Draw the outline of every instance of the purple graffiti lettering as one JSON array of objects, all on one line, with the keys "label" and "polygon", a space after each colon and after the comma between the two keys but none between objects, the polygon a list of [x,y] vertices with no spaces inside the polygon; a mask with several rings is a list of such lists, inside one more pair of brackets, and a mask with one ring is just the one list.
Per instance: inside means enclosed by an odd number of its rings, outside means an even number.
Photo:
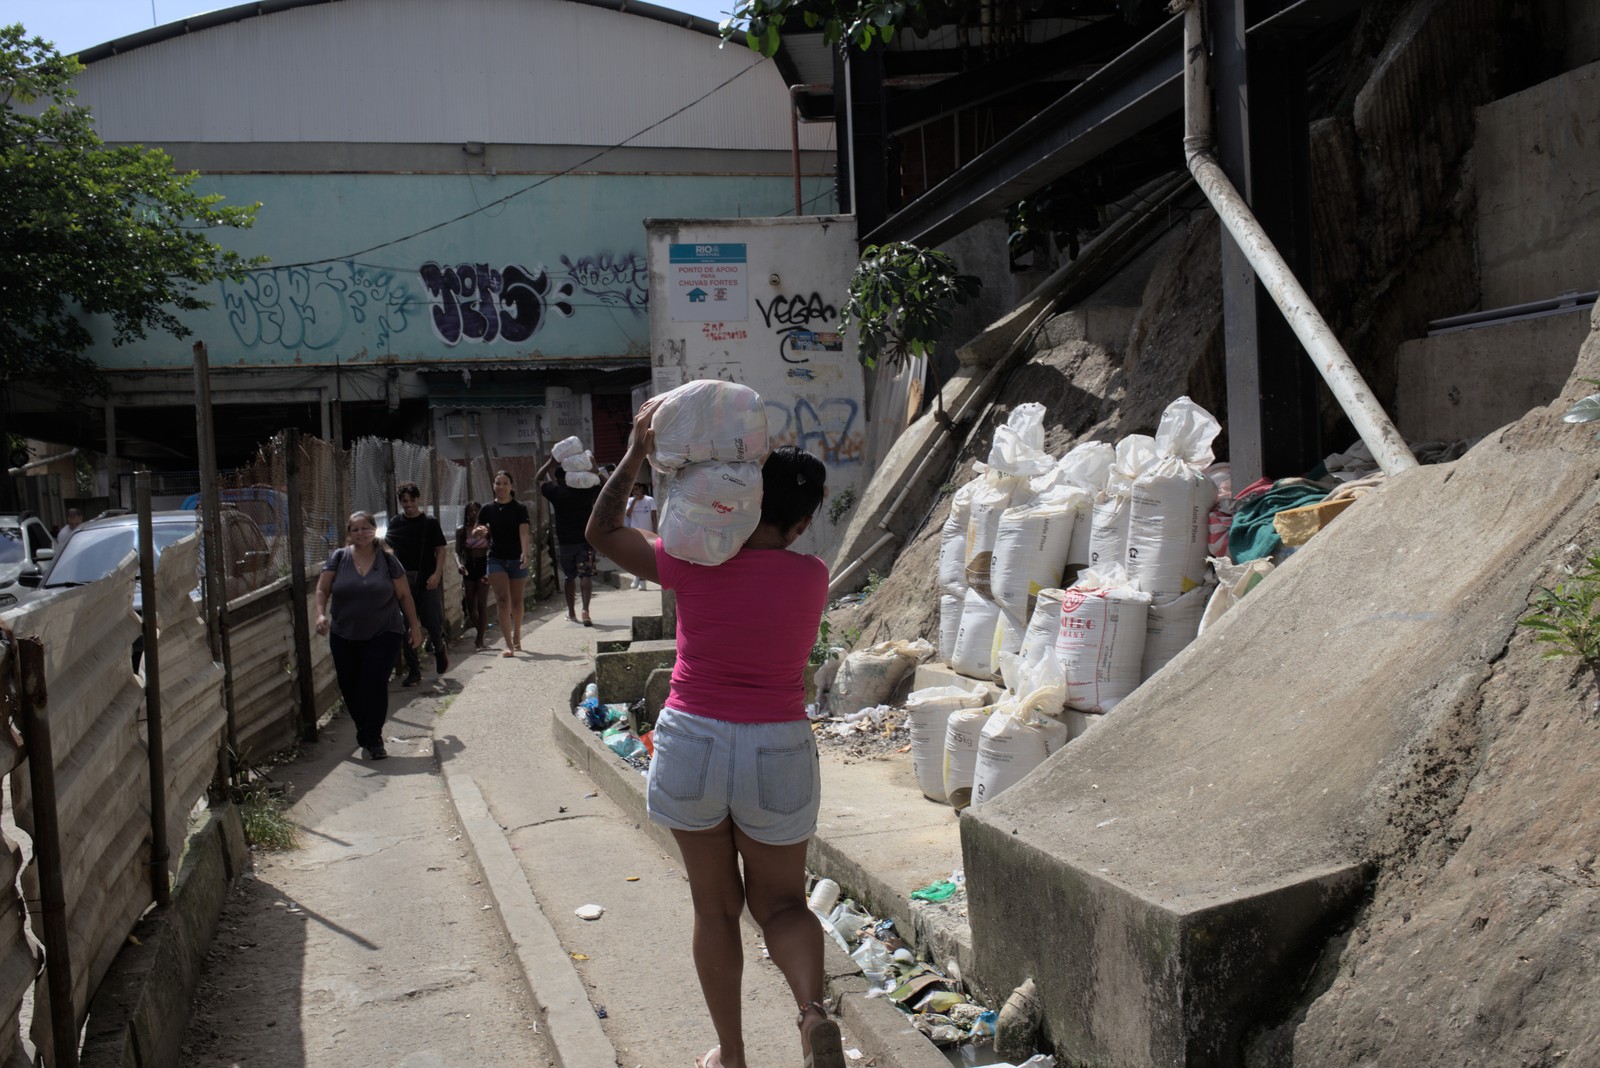
[{"label": "purple graffiti lettering", "polygon": [[548,272],[542,266],[532,269],[512,264],[499,271],[486,264],[461,264],[449,268],[430,261],[418,268],[422,281],[437,301],[432,310],[435,331],[446,344],[454,345],[464,338],[488,343],[502,337],[509,342],[524,342],[538,331],[552,311],[566,318],[573,314],[573,286],[569,281],[553,288]]}]

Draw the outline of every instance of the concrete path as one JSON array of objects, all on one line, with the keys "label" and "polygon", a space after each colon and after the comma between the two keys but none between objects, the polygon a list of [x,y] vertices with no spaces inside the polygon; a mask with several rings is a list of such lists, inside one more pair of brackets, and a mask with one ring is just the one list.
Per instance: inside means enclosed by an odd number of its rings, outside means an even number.
[{"label": "concrete path", "polygon": [[[513,660],[480,653],[467,664],[471,681],[438,723],[435,734],[442,769],[464,817],[479,796],[492,823],[478,824],[486,832],[497,825],[558,945],[541,936],[533,916],[525,933],[512,932],[532,977],[536,998],[550,1010],[570,1010],[570,975],[587,991],[592,1014],[605,1009],[600,1025],[606,1048],[597,1048],[575,1012],[550,1022],[559,1063],[575,1068],[615,1063],[628,1068],[686,1068],[716,1043],[694,974],[690,951],[692,917],[688,887],[677,856],[663,849],[565,756],[552,737],[552,715],[570,713],[572,691],[592,669],[596,640],[628,638],[631,616],[659,612],[659,592],[599,589],[592,604],[593,629],[567,624],[561,601],[543,605],[524,623],[524,655]],[[757,931],[746,927],[745,1020],[749,1060],[759,1068],[800,1063],[793,1000],[777,968],[765,959]],[[487,871],[494,866],[495,835],[485,833],[472,838]],[[521,889],[503,868],[491,880],[496,889],[511,884],[501,902],[514,903]],[[606,911],[598,921],[581,921],[573,912],[584,904],[600,904]]]},{"label": "concrete path", "polygon": [[[272,774],[293,787],[304,846],[297,853],[263,854],[226,911],[186,1038],[186,1064],[281,1066],[557,1065],[563,1068],[686,1068],[716,1042],[691,963],[691,896],[675,849],[645,828],[636,790],[589,778],[556,740],[577,688],[592,671],[596,641],[628,637],[632,616],[659,612],[660,592],[600,588],[593,599],[594,628],[569,625],[560,599],[542,604],[524,621],[524,653],[510,659],[457,642],[450,674],[413,690],[393,689],[387,762],[358,761],[349,720],[340,715],[300,757]],[[800,1059],[793,997],[747,921],[744,1013],[750,1063],[758,1068],[796,1066]],[[854,999],[845,1007],[845,1045],[882,1068],[923,1068],[944,1062],[886,1001]],[[837,836],[877,855],[893,851],[867,825],[898,827],[924,865],[931,859],[922,835],[905,833],[927,816],[885,808],[890,793],[859,776],[838,786],[826,818]],[[851,961],[829,948],[834,991],[851,990]],[[600,920],[584,921],[574,911],[590,903],[605,909]],[[635,774],[616,761],[609,776]]]},{"label": "concrete path", "polygon": [[302,827],[299,851],[255,854],[255,870],[234,891],[222,918],[184,1039],[184,1064],[289,1068],[308,1066],[427,1068],[553,1065],[556,1061],[531,1006],[517,960],[507,944],[436,765],[431,734],[439,709],[464,682],[455,672],[443,685],[430,681],[415,691],[393,687],[387,761],[372,764],[355,759],[353,725],[341,714],[296,760],[270,772],[275,780],[293,785],[291,817]]}]

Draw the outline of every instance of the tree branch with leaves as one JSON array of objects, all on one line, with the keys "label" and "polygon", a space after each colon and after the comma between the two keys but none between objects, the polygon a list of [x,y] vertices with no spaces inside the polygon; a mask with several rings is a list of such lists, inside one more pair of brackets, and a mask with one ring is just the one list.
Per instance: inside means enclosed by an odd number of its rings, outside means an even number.
[{"label": "tree branch with leaves", "polygon": [[95,340],[86,317],[107,316],[114,345],[145,338],[152,330],[186,338],[190,332],[178,314],[208,307],[197,291],[223,278],[238,280],[265,258],[246,259],[213,243],[204,232],[218,227],[249,228],[260,205],[225,206],[221,195],[196,192],[197,173],[179,174],[167,154],[137,146],[107,147],[96,132],[89,110],[75,105],[72,82],[83,66],[39,37],[28,38],[21,24],[0,27],[0,273],[0,374],[40,380],[69,397],[104,392],[97,366],[85,354]]}]

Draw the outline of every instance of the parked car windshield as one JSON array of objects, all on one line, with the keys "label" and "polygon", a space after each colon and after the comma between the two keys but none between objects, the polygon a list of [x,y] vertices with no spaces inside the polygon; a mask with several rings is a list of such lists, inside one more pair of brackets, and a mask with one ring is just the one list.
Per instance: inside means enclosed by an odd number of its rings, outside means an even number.
[{"label": "parked car windshield", "polygon": [[[45,588],[56,588],[90,583],[106,576],[130,553],[137,550],[137,525],[132,523],[96,527],[85,525],[72,537],[53,566],[45,583]],[[194,520],[159,522],[153,525],[154,547],[158,559],[165,548],[196,530]]]}]

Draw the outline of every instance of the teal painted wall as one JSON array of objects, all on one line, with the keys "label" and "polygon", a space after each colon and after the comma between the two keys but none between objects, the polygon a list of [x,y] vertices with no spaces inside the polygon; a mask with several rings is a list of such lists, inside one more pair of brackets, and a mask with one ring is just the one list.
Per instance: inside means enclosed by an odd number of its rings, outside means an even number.
[{"label": "teal painted wall", "polygon": [[[791,178],[654,175],[473,176],[337,175],[208,175],[200,185],[236,204],[262,202],[254,230],[214,232],[214,240],[247,255],[267,255],[273,263],[241,283],[225,282],[199,294],[214,306],[183,318],[195,334],[182,341],[163,335],[115,348],[106,323],[93,323],[99,341],[88,355],[108,371],[190,367],[192,341],[206,341],[212,366],[274,367],[446,360],[499,362],[521,358],[649,355],[648,282],[643,219],[770,216],[793,210]],[[825,188],[820,178],[807,179],[808,197]]]}]

